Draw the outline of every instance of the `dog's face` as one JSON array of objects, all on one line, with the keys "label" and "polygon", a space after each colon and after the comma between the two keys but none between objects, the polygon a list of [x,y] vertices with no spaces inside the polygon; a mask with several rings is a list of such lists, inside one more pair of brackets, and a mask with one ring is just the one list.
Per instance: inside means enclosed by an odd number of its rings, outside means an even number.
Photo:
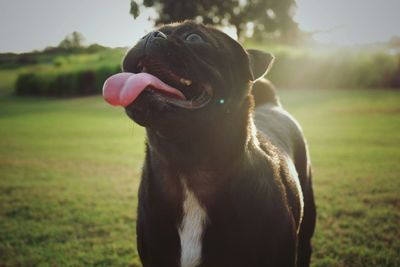
[{"label": "dog's face", "polygon": [[249,51],[244,50],[241,45],[225,34],[213,28],[191,22],[167,25],[143,37],[126,55],[123,61],[123,71],[134,73],[146,72],[155,76],[165,83],[177,89],[187,98],[183,100],[156,90],[149,88],[141,93],[135,101],[126,107],[126,112],[129,117],[141,125],[165,134],[169,132],[187,134],[191,131],[195,131],[203,127],[207,127],[211,121],[221,120],[242,103],[244,99],[248,96],[251,83],[265,74],[273,58],[270,54],[260,52],[255,50]]}]

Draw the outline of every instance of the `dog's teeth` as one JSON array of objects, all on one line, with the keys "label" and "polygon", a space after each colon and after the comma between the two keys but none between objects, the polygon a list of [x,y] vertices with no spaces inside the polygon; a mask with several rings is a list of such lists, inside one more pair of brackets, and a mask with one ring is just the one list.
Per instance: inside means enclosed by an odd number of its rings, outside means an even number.
[{"label": "dog's teeth", "polygon": [[142,62],[140,62],[137,64],[137,68],[141,71],[143,69],[143,65]]},{"label": "dog's teeth", "polygon": [[189,86],[193,83],[192,82],[191,80],[186,80],[188,79],[181,78],[180,81],[180,83],[185,84],[183,85]]},{"label": "dog's teeth", "polygon": [[146,67],[143,67],[141,71],[142,72],[147,72],[147,71]]}]

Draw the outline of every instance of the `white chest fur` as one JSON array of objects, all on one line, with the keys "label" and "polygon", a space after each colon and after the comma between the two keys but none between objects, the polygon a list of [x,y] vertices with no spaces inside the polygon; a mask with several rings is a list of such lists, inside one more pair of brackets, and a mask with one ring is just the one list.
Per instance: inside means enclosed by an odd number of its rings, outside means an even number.
[{"label": "white chest fur", "polygon": [[198,266],[201,262],[202,244],[202,240],[205,224],[207,219],[207,215],[205,209],[201,205],[195,195],[188,188],[185,181],[183,181],[183,215],[181,223],[178,230],[180,238],[181,250],[181,257],[180,259],[181,267],[194,267]]}]

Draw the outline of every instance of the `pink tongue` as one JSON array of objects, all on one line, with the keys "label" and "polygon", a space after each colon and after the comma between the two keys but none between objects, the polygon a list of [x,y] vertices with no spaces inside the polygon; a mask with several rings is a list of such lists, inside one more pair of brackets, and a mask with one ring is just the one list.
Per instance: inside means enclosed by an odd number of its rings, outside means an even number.
[{"label": "pink tongue", "polygon": [[185,96],[178,90],[166,84],[153,75],[146,73],[137,73],[139,74],[129,73],[125,72],[116,74],[108,78],[105,82],[103,86],[103,96],[108,103],[115,106],[121,106],[125,107],[132,103],[146,87],[150,86],[156,89],[170,94],[180,99],[185,99]]}]

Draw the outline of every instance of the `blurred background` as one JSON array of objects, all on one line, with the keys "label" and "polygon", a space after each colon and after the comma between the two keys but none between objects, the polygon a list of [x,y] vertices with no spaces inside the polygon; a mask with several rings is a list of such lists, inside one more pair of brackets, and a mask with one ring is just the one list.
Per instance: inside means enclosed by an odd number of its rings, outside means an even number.
[{"label": "blurred background", "polygon": [[241,0],[231,1],[215,0],[193,1],[164,1],[148,0],[142,2],[116,1],[98,1],[90,0],[69,2],[45,0],[35,1],[1,1],[1,12],[0,75],[2,79],[1,94],[12,91],[19,95],[72,96],[99,93],[104,79],[112,73],[119,71],[121,58],[128,47],[133,45],[141,36],[153,29],[155,25],[188,19],[215,25],[248,47],[260,48],[274,53],[277,59],[269,78],[280,87],[329,89],[336,88],[400,88],[400,20],[398,14],[400,3],[396,0],[386,0],[382,2],[358,0],[347,1],[287,0]]},{"label": "blurred background", "polygon": [[120,71],[122,56],[141,37],[159,25],[187,19],[214,25],[242,43],[247,48],[256,48],[274,53],[276,60],[268,77],[276,86],[284,106],[300,121],[308,141],[314,168],[315,191],[318,210],[318,223],[314,241],[313,266],[400,266],[400,133],[400,0],[235,0],[231,1],[217,0],[137,0],[70,0],[0,0],[0,266],[141,266],[136,250],[135,231],[137,192],[144,152],[145,130],[129,121],[122,109],[109,107],[100,96],[104,79]]}]

